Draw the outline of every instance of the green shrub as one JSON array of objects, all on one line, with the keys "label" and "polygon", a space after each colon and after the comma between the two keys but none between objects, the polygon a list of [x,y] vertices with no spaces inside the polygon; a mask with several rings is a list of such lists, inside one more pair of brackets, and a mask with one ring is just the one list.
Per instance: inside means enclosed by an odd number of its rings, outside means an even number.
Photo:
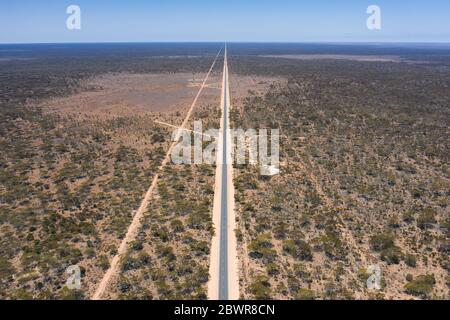
[{"label": "green shrub", "polygon": [[178,219],[174,219],[176,220],[171,221],[171,226],[173,231],[177,233],[185,231],[184,230],[184,226],[182,221]]},{"label": "green shrub", "polygon": [[357,273],[358,279],[360,279],[366,286],[367,281],[371,275],[371,274],[368,273],[366,268],[360,268]]},{"label": "green shrub", "polygon": [[433,274],[428,274],[426,275],[421,275],[414,279],[412,281],[405,285],[405,292],[411,295],[417,296],[422,298],[426,298],[430,296],[436,283],[436,282],[435,278]]},{"label": "green shrub", "polygon": [[394,239],[393,235],[385,233],[383,234],[376,235],[370,238],[370,244],[372,248],[372,249],[379,252],[390,248],[394,246]]},{"label": "green shrub", "polygon": [[249,288],[252,295],[253,294],[254,298],[258,300],[267,300],[271,298],[271,290],[269,280],[267,277],[263,276],[257,276],[253,283],[251,283]]},{"label": "green shrub", "polygon": [[204,254],[209,254],[210,251],[208,242],[202,241],[193,241],[190,246],[192,251],[196,253],[201,255]]},{"label": "green shrub", "polygon": [[33,295],[29,292],[24,289],[19,289],[14,292],[13,297],[14,300],[31,300],[33,299]]},{"label": "green shrub", "polygon": [[266,267],[268,275],[273,276],[279,274],[280,270],[278,265],[273,263],[270,263],[266,265]]},{"label": "green shrub", "polygon": [[160,258],[164,258],[169,262],[176,260],[176,256],[175,256],[173,248],[170,246],[159,245],[156,247],[156,251],[158,255]]},{"label": "green shrub", "polygon": [[143,242],[141,241],[133,241],[131,244],[131,248],[135,251],[139,251],[143,250]]},{"label": "green shrub", "polygon": [[196,267],[197,271],[194,276],[195,281],[201,284],[208,282],[209,278],[209,272],[208,268],[200,267]]},{"label": "green shrub", "polygon": [[166,227],[162,227],[162,228],[155,227],[155,228],[153,231],[153,236],[154,236],[161,239],[162,242],[167,242],[169,239],[169,235],[168,231]]},{"label": "green shrub", "polygon": [[309,281],[311,277],[311,274],[308,272],[303,264],[295,264],[293,268],[294,273],[296,277],[305,281]]},{"label": "green shrub", "polygon": [[238,242],[242,242],[244,238],[243,239],[243,234],[241,229],[240,228],[236,228],[238,229],[235,229],[235,234]]},{"label": "green shrub", "polygon": [[381,259],[389,264],[389,265],[394,264],[399,264],[400,262],[403,258],[403,254],[400,249],[396,246],[394,246],[389,248],[385,249],[381,252]]},{"label": "green shrub", "polygon": [[98,263],[101,269],[105,271],[106,270],[108,269],[110,265],[108,257],[106,255],[103,255],[99,256],[99,258]]},{"label": "green shrub", "polygon": [[413,211],[407,211],[409,212],[405,212],[402,217],[404,222],[409,223],[410,223],[414,222],[415,218],[415,212]]},{"label": "green shrub", "polygon": [[287,234],[289,230],[287,225],[284,223],[282,223],[274,227],[273,231],[274,233],[274,237],[277,239],[285,239]]},{"label": "green shrub", "polygon": [[422,229],[428,229],[432,228],[435,223],[436,225],[436,212],[431,208],[426,208],[417,219],[417,226]]},{"label": "green shrub", "polygon": [[276,251],[272,249],[273,245],[272,244],[272,239],[270,233],[260,235],[249,243],[248,248],[250,256],[257,259],[264,259],[268,261],[273,261],[276,256]]},{"label": "green shrub", "polygon": [[316,299],[316,295],[315,292],[309,289],[302,288],[300,289],[299,289],[296,296],[296,300],[314,300]]},{"label": "green shrub", "polygon": [[423,195],[423,194],[422,190],[418,189],[413,189],[412,192],[413,197],[417,199],[421,198]]},{"label": "green shrub", "polygon": [[416,264],[416,259],[415,255],[410,254],[406,254],[405,258],[405,262],[407,266],[412,267],[416,267],[417,263]]},{"label": "green shrub", "polygon": [[327,228],[326,234],[325,235],[321,237],[321,240],[325,254],[329,257],[333,259],[343,259],[345,256],[346,252],[342,242],[339,237],[339,235],[336,231],[331,228]]},{"label": "green shrub", "polygon": [[83,300],[84,298],[84,292],[80,290],[73,290],[66,288],[68,287],[63,287],[63,288],[60,293],[60,299],[63,300]]},{"label": "green shrub", "polygon": [[0,256],[0,278],[2,279],[6,279],[8,278],[15,273],[15,270],[12,264],[4,257]]},{"label": "green shrub", "polygon": [[311,248],[309,244],[302,240],[285,240],[283,243],[283,250],[297,259],[310,261],[313,259],[312,252]]}]

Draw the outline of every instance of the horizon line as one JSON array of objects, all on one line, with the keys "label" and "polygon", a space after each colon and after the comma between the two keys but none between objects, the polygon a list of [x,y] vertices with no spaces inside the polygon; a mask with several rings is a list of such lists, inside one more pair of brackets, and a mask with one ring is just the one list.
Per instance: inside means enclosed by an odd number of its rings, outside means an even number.
[{"label": "horizon line", "polygon": [[450,41],[394,41],[390,40],[386,41],[275,41],[271,40],[263,41],[213,41],[197,41],[185,40],[181,41],[173,40],[168,41],[60,41],[52,42],[54,41],[44,42],[0,42],[0,45],[30,45],[53,44],[169,44],[174,43],[195,44],[199,43],[204,44],[221,44],[225,43],[234,44],[244,44],[248,43],[255,44],[439,44],[446,44],[450,45]]}]

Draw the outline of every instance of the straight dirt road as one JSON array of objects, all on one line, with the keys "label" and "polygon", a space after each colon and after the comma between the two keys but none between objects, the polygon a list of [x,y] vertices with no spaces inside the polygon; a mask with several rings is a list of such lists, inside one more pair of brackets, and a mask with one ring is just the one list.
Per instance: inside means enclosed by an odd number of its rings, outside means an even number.
[{"label": "straight dirt road", "polygon": [[171,159],[171,153],[176,144],[178,143],[182,130],[186,128],[191,115],[204,88],[205,88],[210,75],[222,50],[221,49],[215,58],[198,91],[198,92],[188,111],[186,116],[177,133],[175,140],[171,145],[154,178],[137,211],[134,216],[125,236],[122,241],[115,256],[112,260],[109,268],[104,275],[91,300],[100,300],[104,299],[104,296],[112,279],[116,276],[119,270],[120,261],[127,251],[130,243],[134,241],[138,232],[141,227],[141,221],[151,199],[157,186],[159,175],[170,161]]},{"label": "straight dirt road", "polygon": [[213,212],[213,220],[215,228],[215,235],[212,240],[211,260],[210,269],[210,280],[208,288],[208,295],[210,300],[235,300],[239,298],[239,285],[237,251],[237,243],[235,233],[234,187],[233,182],[233,170],[231,146],[231,136],[229,122],[229,112],[231,105],[229,86],[228,65],[228,52],[225,48],[222,92],[221,106],[222,110],[222,115],[219,142],[217,153],[217,159],[215,192]]}]

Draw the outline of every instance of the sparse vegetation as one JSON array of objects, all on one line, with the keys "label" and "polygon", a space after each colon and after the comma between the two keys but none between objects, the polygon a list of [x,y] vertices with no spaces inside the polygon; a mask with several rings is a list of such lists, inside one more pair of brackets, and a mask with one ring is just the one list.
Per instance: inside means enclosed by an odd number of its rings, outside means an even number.
[{"label": "sparse vegetation", "polygon": [[[241,297],[249,299],[428,299],[449,296],[449,177],[450,62],[448,53],[398,53],[409,57],[410,63],[286,59],[260,56],[280,53],[284,49],[234,44],[229,50],[236,50],[230,58],[233,76],[241,76],[253,84],[250,92],[232,80],[233,92],[232,126],[245,129],[272,128],[281,130],[281,175],[262,177],[256,165],[238,165],[235,169],[238,250],[241,264]],[[97,48],[94,53],[81,46],[55,54],[48,48],[17,52],[21,59],[0,62],[0,299],[88,299],[110,264],[142,199],[168,148],[171,131],[154,123],[156,119],[171,123],[181,123],[184,111],[157,112],[138,107],[138,103],[111,94],[130,79],[149,79],[154,72],[169,77],[186,73],[183,84],[193,73],[205,73],[219,45],[187,45],[168,48],[151,45],[131,50]],[[111,284],[107,297],[122,299],[206,299],[211,236],[214,232],[211,217],[214,188],[214,166],[178,166],[170,164],[161,172],[157,188],[134,241],[120,264],[121,273]],[[220,113],[215,100],[208,104],[204,103],[193,118],[204,120],[204,127],[217,127]],[[74,264],[82,269],[82,290],[69,290],[65,285],[67,267]],[[381,291],[376,293],[367,290],[368,268],[375,265],[382,270]],[[105,105],[93,110],[83,104],[86,97],[97,97],[106,92]],[[292,48],[288,50],[323,50],[312,45],[308,48]],[[362,46],[360,52],[381,50]],[[0,59],[12,53],[0,52]],[[112,82],[115,90],[107,91]]]},{"label": "sparse vegetation", "polygon": [[[38,50],[34,47],[17,51],[19,55],[30,55],[31,59],[19,59],[6,63],[1,60],[0,97],[0,233],[2,247],[0,251],[0,299],[88,299],[107,269],[149,185],[168,148],[171,131],[154,123],[155,119],[171,122],[182,117],[182,113],[169,112],[162,114],[136,108],[130,96],[112,97],[110,86],[126,82],[128,92],[133,92],[133,79],[151,79],[153,73],[161,74],[156,81],[180,81],[180,75],[172,76],[174,72],[203,72],[210,66],[211,56],[184,58],[180,56],[199,49],[184,47],[178,59],[153,58],[155,51],[168,49],[142,46],[132,56],[118,48],[110,49],[110,58],[105,60],[101,46],[96,49],[69,45],[69,49],[61,49],[55,58],[47,59],[52,50],[45,46]],[[150,265],[151,258],[141,240],[132,244],[133,253],[122,267],[126,272]],[[64,287],[67,278],[66,268],[76,263],[83,269],[82,289],[77,292]],[[125,298],[130,298],[131,282],[122,277],[120,293]],[[176,222],[166,225],[168,231],[182,233],[186,226]],[[200,240],[196,247],[197,253],[206,256],[209,248]],[[194,213],[202,217],[207,205],[200,202]],[[102,93],[113,98],[102,106]],[[197,271],[194,279],[204,280],[199,268],[192,268]],[[140,297],[149,297],[148,290],[142,290]],[[89,97],[93,97],[94,104],[88,105]],[[206,230],[209,226],[207,221],[201,224]],[[217,52],[218,47],[204,49]],[[201,290],[195,294],[202,296]]]},{"label": "sparse vegetation", "polygon": [[[288,83],[274,82],[267,92],[252,91],[233,112],[233,126],[246,129],[258,127],[279,129],[282,134],[280,151],[281,174],[269,178],[260,176],[258,166],[236,166],[236,184],[240,237],[240,252],[249,256],[250,261],[243,264],[247,274],[241,278],[245,289],[244,297],[252,297],[251,287],[263,269],[270,278],[271,297],[281,299],[294,299],[313,296],[322,299],[411,299],[411,293],[420,298],[429,297],[429,282],[418,280],[406,284],[406,273],[433,272],[435,279],[445,279],[449,267],[446,223],[448,214],[449,157],[448,136],[450,101],[447,91],[450,85],[449,60],[448,56],[432,67],[416,64],[322,60],[310,60],[257,57],[231,57],[234,72],[255,77],[269,76],[286,78]],[[367,289],[366,283],[371,275],[367,270],[372,264],[381,268],[381,291],[376,294]],[[275,276],[270,276],[264,251],[269,251],[272,263],[281,266]],[[435,281],[440,293],[448,297],[448,289]],[[300,276],[296,276],[292,266],[300,262]],[[270,234],[266,241],[261,242],[261,236]],[[273,48],[261,48],[270,54]],[[256,189],[251,181],[258,181]]]},{"label": "sparse vegetation", "polygon": [[423,298],[429,298],[433,291],[434,285],[435,287],[436,281],[434,275],[430,275],[426,274],[428,275],[421,275],[412,280],[407,284],[405,286],[405,292],[409,294]]}]

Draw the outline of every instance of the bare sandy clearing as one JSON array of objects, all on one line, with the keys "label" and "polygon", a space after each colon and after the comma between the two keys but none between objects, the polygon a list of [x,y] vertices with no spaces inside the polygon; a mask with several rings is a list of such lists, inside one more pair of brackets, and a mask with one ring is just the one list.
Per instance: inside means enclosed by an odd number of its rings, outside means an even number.
[{"label": "bare sandy clearing", "polygon": [[[186,109],[194,97],[198,89],[190,85],[192,81],[203,78],[206,75],[198,74],[179,73],[175,74],[111,74],[103,75],[87,81],[84,85],[89,91],[82,92],[67,98],[58,98],[45,101],[42,105],[44,109],[51,112],[66,113],[72,113],[99,114],[103,116],[116,116],[135,115],[147,113],[164,112],[171,112]],[[205,90],[205,96],[217,94],[216,90]]]},{"label": "bare sandy clearing", "polygon": [[[108,288],[108,286],[112,278],[118,273],[119,263],[126,252],[130,244],[135,238],[141,226],[141,221],[153,194],[158,182],[159,175],[156,173],[149,188],[144,197],[139,208],[135,213],[126,234],[121,243],[117,251],[117,253],[112,260],[109,268],[104,275],[103,278],[93,296],[92,295],[92,300],[101,300]],[[219,51],[203,81],[202,85],[197,92],[192,103],[189,108],[185,118],[180,128],[185,128],[188,123],[192,113],[203,90],[216,63],[218,57],[221,51]],[[177,142],[173,142],[166,154],[164,159],[161,164],[158,171],[161,172],[171,159],[171,153]],[[179,130],[174,141],[178,141],[181,135],[181,130]]]}]

